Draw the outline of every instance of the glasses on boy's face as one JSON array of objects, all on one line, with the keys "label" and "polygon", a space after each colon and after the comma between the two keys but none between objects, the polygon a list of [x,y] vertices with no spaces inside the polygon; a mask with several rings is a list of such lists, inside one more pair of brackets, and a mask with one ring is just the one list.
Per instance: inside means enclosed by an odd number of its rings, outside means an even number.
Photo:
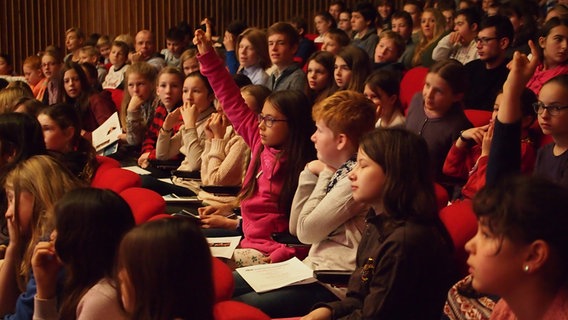
[{"label": "glasses on boy's face", "polygon": [[287,122],[287,120],[281,119],[277,119],[269,115],[267,116],[262,115],[264,114],[258,114],[258,120],[259,124],[263,122],[263,120],[266,126],[266,127],[271,128],[274,124],[276,122]]},{"label": "glasses on boy's face", "polygon": [[564,109],[568,109],[568,106],[546,105],[543,102],[540,101],[533,103],[533,107],[536,113],[540,115],[541,114],[546,110],[550,116],[556,116],[560,114]]},{"label": "glasses on boy's face", "polygon": [[496,37],[475,37],[474,40],[476,44],[479,43],[480,43],[485,46],[486,45],[492,40],[494,40],[499,39]]}]

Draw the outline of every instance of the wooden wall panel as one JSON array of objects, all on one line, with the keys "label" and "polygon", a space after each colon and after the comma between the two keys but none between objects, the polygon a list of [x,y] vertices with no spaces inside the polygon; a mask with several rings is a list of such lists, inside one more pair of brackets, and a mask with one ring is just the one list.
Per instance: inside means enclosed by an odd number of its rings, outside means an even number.
[{"label": "wooden wall panel", "polygon": [[[80,27],[87,34],[93,33],[106,34],[112,37],[129,32],[133,37],[137,31],[145,28],[153,30],[156,35],[158,48],[165,48],[165,34],[169,28],[182,21],[186,21],[192,26],[196,27],[204,16],[213,16],[216,20],[215,27],[219,35],[227,24],[234,20],[246,21],[251,26],[266,27],[275,22],[288,19],[293,16],[303,16],[309,24],[309,31],[313,32],[312,18],[315,12],[326,9],[330,0],[0,0],[0,52],[9,53],[13,58],[17,74],[21,74],[21,63],[25,57],[37,53],[52,44],[64,48],[64,31],[71,27]],[[356,0],[347,0],[347,5],[353,5]]]}]

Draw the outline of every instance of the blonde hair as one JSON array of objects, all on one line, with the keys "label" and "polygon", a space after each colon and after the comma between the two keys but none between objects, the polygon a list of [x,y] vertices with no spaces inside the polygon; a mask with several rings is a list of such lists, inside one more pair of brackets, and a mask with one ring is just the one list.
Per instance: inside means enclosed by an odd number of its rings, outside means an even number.
[{"label": "blonde hair", "polygon": [[36,244],[43,238],[47,237],[54,228],[53,206],[67,192],[84,184],[77,178],[62,164],[50,156],[42,155],[36,155],[20,163],[8,174],[5,184],[5,189],[12,189],[14,193],[14,210],[16,225],[20,222],[19,211],[19,200],[21,192],[26,192],[32,195],[34,199],[29,229],[29,234],[20,236],[23,244],[16,266],[19,264],[18,273],[18,285],[23,292],[27,282],[31,266],[31,258]]},{"label": "blonde hair", "polygon": [[187,60],[191,59],[196,58],[197,54],[198,53],[196,49],[192,48],[185,50],[180,56],[180,66],[183,66],[183,63]]},{"label": "blonde hair", "polygon": [[126,43],[131,51],[135,50],[134,49],[134,41],[133,37],[129,34],[121,34],[114,38],[114,41],[120,41]]},{"label": "blonde hair", "polygon": [[21,98],[26,96],[33,98],[33,94],[28,86],[26,91],[25,87],[20,87],[16,85],[9,85],[5,88],[0,91],[0,114],[4,113],[13,112],[16,106],[16,102]]},{"label": "blonde hair", "polygon": [[105,35],[103,35],[97,40],[96,47],[99,49],[104,46],[110,46],[111,44],[111,42],[109,36]]},{"label": "blonde hair", "polygon": [[86,53],[89,57],[93,57],[94,56],[98,57],[100,56],[100,52],[94,46],[88,45],[86,46],[84,46],[79,49],[81,53]]},{"label": "blonde hair", "polygon": [[430,45],[434,43],[444,34],[445,30],[445,19],[442,13],[438,9],[434,8],[428,8],[423,11],[422,15],[427,12],[433,14],[436,22],[434,28],[432,40],[428,40],[420,29],[419,33],[419,41],[416,45],[414,55],[412,61],[413,66],[421,65],[421,56],[424,52]]},{"label": "blonde hair", "polygon": [[147,80],[150,84],[154,91],[152,95],[151,99],[153,99],[155,95],[156,80],[157,78],[156,73],[156,69],[149,64],[145,62],[136,62],[129,66],[129,67],[125,73],[124,80],[124,92],[123,99],[121,104],[120,115],[121,125],[126,129],[126,118],[127,108],[130,101],[131,97],[128,91],[128,81],[130,74],[137,74],[141,76]]}]

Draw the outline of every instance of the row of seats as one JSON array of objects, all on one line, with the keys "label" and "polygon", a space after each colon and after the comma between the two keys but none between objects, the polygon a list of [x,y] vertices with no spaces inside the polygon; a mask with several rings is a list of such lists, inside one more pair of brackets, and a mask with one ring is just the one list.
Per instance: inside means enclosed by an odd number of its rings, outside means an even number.
[{"label": "row of seats", "polygon": [[[152,220],[172,217],[164,213],[166,204],[163,198],[157,193],[149,189],[141,188],[141,179],[139,175],[126,169],[122,169],[119,162],[111,158],[101,156],[97,156],[99,166],[91,182],[91,186],[97,188],[109,189],[119,194],[130,206],[134,216],[136,224],[140,224]],[[214,308],[214,318],[217,320],[270,320],[268,316],[258,309],[240,302],[230,300],[233,294],[234,288],[234,281],[231,269],[223,262],[213,256],[213,269],[214,289],[216,301]]]}]

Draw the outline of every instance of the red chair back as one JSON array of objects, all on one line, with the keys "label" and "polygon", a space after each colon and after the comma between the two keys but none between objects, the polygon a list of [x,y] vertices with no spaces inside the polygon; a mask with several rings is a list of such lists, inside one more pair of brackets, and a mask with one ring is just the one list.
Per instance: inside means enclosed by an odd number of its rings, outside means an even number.
[{"label": "red chair back", "polygon": [[98,170],[103,170],[103,171],[110,168],[120,168],[120,163],[116,160],[112,158],[108,157],[102,156],[97,155],[96,158],[99,165],[97,169]]},{"label": "red chair back", "polygon": [[104,89],[109,92],[110,92],[112,100],[114,104],[119,115],[120,117],[121,110],[121,106],[124,94],[124,91],[121,89]]},{"label": "red chair back", "polygon": [[428,68],[420,66],[411,69],[406,72],[403,77],[400,84],[400,99],[405,115],[407,112],[408,106],[411,101],[413,96],[418,92],[422,91],[425,81],[426,76],[428,72]]},{"label": "red chair back", "polygon": [[128,188],[120,192],[120,196],[129,204],[135,219],[136,224],[140,224],[147,221],[151,218],[164,212],[166,207],[166,203],[162,196],[154,191],[144,188],[135,187],[131,188]]},{"label": "red chair back", "polygon": [[492,111],[481,110],[467,109],[463,111],[470,122],[471,122],[474,127],[479,127],[488,124],[490,120],[492,115]]},{"label": "red chair back", "polygon": [[97,188],[105,189],[109,189],[117,193],[119,193],[128,188],[137,187],[141,187],[141,179],[139,175],[131,171],[120,168],[111,168],[104,170],[97,170],[91,182],[91,186]]},{"label": "red chair back", "polygon": [[216,302],[230,300],[232,297],[235,285],[233,276],[232,271],[224,262],[217,258],[213,256],[213,265],[212,263],[213,275],[214,289]]},{"label": "red chair back", "polygon": [[468,273],[468,267],[466,263],[468,255],[464,248],[467,241],[468,241],[474,236],[477,231],[477,219],[472,208],[472,203],[469,199],[462,201],[457,201],[446,207],[441,210],[439,215],[453,241],[454,247],[454,258],[459,271],[462,276],[466,276]]},{"label": "red chair back", "polygon": [[217,320],[270,320],[271,318],[260,310],[256,308],[241,302],[229,300],[219,302],[214,305],[214,319]]},{"label": "red chair back", "polygon": [[449,197],[447,190],[444,187],[437,183],[434,183],[436,199],[437,201],[439,211],[448,205]]}]

